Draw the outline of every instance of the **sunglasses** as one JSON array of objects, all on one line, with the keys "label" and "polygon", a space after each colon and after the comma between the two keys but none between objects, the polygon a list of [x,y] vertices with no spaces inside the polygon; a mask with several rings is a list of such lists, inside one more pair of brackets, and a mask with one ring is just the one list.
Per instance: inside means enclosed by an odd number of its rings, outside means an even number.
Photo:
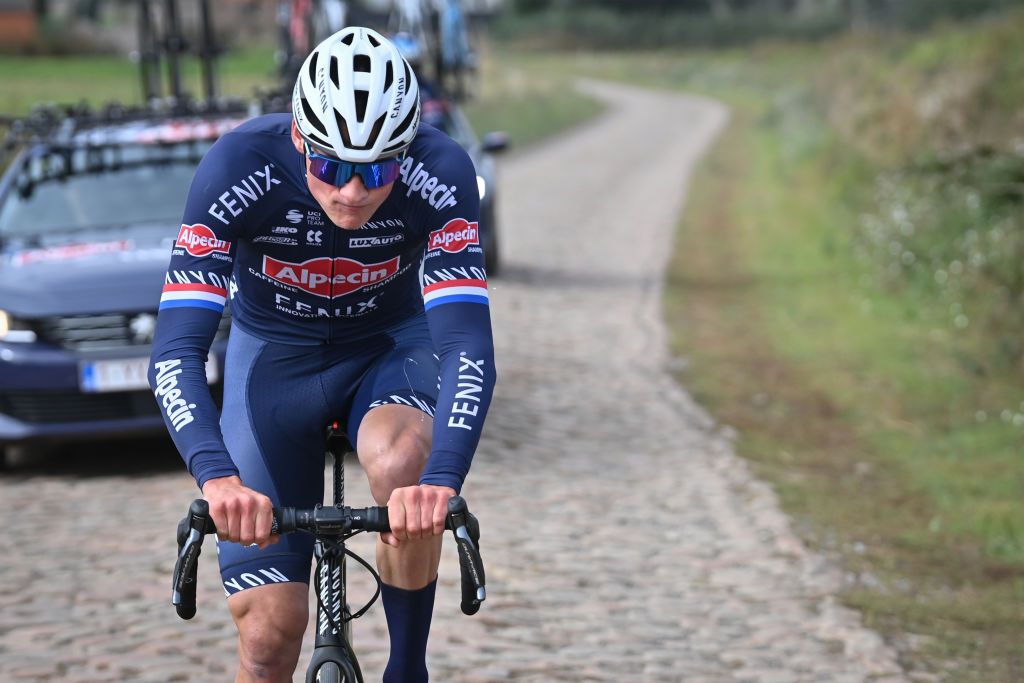
[{"label": "sunglasses", "polygon": [[404,154],[379,161],[363,163],[353,163],[320,154],[313,150],[305,140],[303,142],[306,155],[309,161],[308,172],[319,180],[337,187],[344,187],[354,175],[359,175],[366,189],[380,188],[393,182],[399,177]]}]

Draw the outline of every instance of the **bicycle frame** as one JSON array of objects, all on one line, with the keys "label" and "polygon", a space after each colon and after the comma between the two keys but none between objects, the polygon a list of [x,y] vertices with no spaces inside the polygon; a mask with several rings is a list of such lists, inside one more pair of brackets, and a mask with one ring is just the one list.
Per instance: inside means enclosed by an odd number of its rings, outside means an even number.
[{"label": "bicycle frame", "polygon": [[[307,670],[306,683],[317,683],[317,673],[324,664],[333,662],[341,669],[343,683],[362,683],[363,679],[351,642],[351,614],[348,608],[346,558],[344,552],[344,541],[340,540],[330,551],[321,540],[316,540],[314,552],[317,562],[319,590],[317,605],[317,628],[312,659]],[[331,427],[328,431],[326,452],[333,457],[333,505],[344,506],[344,458],[347,451],[347,440]],[[341,633],[337,631],[333,626],[341,626]]]}]

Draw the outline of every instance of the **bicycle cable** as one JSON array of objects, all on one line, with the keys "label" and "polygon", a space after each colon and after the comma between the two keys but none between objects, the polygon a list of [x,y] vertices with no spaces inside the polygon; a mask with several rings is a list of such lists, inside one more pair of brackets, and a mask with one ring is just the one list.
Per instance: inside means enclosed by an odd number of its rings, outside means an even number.
[{"label": "bicycle cable", "polygon": [[324,553],[318,558],[314,578],[314,589],[316,594],[318,607],[335,633],[342,633],[341,627],[336,623],[331,613],[322,602],[321,593],[321,565],[329,554],[337,559],[339,552],[354,559],[368,571],[374,579],[376,584],[375,593],[363,607],[354,613],[348,611],[346,605],[342,607],[347,613],[343,618],[342,625],[360,617],[367,612],[380,596],[382,581],[377,571],[364,559],[343,545],[344,541],[361,532],[357,531],[335,541],[328,539],[320,539],[324,546]]}]

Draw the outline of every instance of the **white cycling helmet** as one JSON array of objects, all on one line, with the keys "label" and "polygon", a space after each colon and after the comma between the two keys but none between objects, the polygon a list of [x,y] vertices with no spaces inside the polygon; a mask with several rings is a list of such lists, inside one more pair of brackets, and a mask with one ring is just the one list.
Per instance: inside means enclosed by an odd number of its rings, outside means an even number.
[{"label": "white cycling helmet", "polygon": [[399,154],[414,138],[419,124],[420,108],[417,81],[413,71],[393,43],[371,29],[360,27],[348,27],[334,34],[319,44],[305,60],[293,90],[293,114],[299,132],[308,142],[350,162],[369,162]]}]

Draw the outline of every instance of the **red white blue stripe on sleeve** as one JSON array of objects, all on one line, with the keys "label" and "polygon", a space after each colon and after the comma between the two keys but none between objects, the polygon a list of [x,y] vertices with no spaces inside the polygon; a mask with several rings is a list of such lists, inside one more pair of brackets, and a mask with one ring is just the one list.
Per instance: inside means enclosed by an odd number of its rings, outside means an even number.
[{"label": "red white blue stripe on sleeve", "polygon": [[208,309],[220,313],[224,310],[227,294],[225,289],[210,285],[202,284],[173,284],[169,283],[164,285],[160,302],[160,309],[187,307],[195,307]]},{"label": "red white blue stripe on sleeve", "polygon": [[457,279],[438,282],[428,285],[423,290],[424,305],[426,310],[442,304],[461,302],[476,303],[487,305],[489,301],[486,281],[475,279]]}]

